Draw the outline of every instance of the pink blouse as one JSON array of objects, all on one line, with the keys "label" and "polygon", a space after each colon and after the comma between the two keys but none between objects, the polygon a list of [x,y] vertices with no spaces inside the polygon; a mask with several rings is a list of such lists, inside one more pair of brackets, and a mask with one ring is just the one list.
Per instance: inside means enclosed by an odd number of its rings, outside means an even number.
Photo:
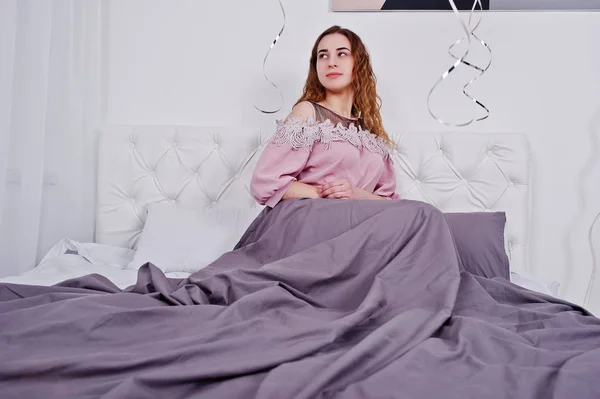
[{"label": "pink blouse", "polygon": [[312,185],[317,185],[333,179],[345,179],[352,185],[388,199],[397,199],[395,171],[389,153],[389,146],[377,136],[350,123],[346,127],[339,121],[336,126],[328,119],[324,121],[317,121],[311,118],[307,122],[290,116],[287,121],[277,121],[276,133],[266,146],[258,161],[253,173],[250,187],[252,196],[262,205],[273,207],[278,203],[294,181]]}]

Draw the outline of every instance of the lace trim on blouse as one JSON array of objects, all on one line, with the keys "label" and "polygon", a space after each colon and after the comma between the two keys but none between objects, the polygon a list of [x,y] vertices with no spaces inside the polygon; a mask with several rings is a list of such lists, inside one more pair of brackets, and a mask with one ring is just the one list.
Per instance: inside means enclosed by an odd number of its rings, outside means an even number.
[{"label": "lace trim on blouse", "polygon": [[315,142],[320,142],[324,144],[329,148],[331,142],[338,141],[346,141],[358,148],[366,147],[369,151],[380,155],[385,158],[389,156],[390,152],[390,148],[384,140],[369,131],[357,128],[352,122],[347,128],[340,123],[335,125],[328,119],[322,122],[317,121],[312,117],[305,121],[303,119],[290,116],[287,121],[277,120],[277,126],[276,133],[270,141],[279,146],[289,144],[296,149],[303,147],[307,147],[311,148]]}]

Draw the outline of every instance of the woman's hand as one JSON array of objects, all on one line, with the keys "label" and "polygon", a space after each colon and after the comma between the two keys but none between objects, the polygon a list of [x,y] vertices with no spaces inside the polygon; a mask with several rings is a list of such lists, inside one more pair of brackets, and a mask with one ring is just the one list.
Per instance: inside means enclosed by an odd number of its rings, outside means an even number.
[{"label": "woman's hand", "polygon": [[283,196],[282,200],[288,199],[301,198],[314,198],[312,199],[320,198],[319,187],[303,183],[296,181],[294,181]]},{"label": "woman's hand", "polygon": [[335,179],[321,184],[319,191],[320,198],[339,199],[384,199],[381,197],[370,193],[358,187],[353,186],[345,179]]}]

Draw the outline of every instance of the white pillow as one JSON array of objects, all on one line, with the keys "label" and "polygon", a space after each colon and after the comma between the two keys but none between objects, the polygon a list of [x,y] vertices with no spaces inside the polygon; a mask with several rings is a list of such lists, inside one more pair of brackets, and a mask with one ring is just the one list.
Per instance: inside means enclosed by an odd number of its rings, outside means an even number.
[{"label": "white pillow", "polygon": [[521,272],[511,271],[510,278],[511,282],[529,290],[538,292],[549,295],[554,297],[559,298],[559,290],[560,284],[553,280],[539,277],[535,277],[525,272]]},{"label": "white pillow", "polygon": [[223,254],[233,249],[247,228],[261,209],[230,209],[190,207],[165,203],[155,203],[149,205],[147,219],[139,241],[137,250],[133,259],[128,265],[127,269],[137,269],[149,261],[164,272],[185,272],[192,273],[199,270],[213,262]]}]

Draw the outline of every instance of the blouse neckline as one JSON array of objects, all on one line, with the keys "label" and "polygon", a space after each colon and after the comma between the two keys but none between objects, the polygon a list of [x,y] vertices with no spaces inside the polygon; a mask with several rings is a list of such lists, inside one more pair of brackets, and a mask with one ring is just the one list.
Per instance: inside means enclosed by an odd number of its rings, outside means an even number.
[{"label": "blouse neckline", "polygon": [[345,119],[351,121],[358,121],[358,118],[351,118],[343,116],[334,111],[327,107],[316,102],[311,101],[313,104],[323,108],[328,111],[343,119]]}]

